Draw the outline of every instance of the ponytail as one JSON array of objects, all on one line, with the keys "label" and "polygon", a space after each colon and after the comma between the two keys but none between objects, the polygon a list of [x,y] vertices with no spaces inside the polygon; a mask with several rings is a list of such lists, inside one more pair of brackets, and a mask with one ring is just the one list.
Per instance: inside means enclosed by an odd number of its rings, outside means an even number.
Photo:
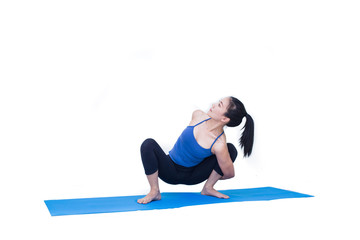
[{"label": "ponytail", "polygon": [[248,113],[246,116],[246,121],[244,127],[241,129],[244,129],[242,135],[239,140],[240,145],[244,152],[244,157],[248,157],[251,155],[253,146],[254,138],[254,122],[252,118]]},{"label": "ponytail", "polygon": [[244,127],[240,130],[243,130],[242,135],[239,140],[240,147],[242,148],[244,153],[244,157],[248,157],[251,155],[253,146],[254,138],[254,122],[251,116],[247,113],[243,103],[236,98],[234,97],[230,97],[230,104],[229,104],[227,112],[226,111],[225,116],[229,118],[230,120],[227,124],[227,126],[231,127],[235,127],[241,124],[243,118],[246,117],[246,121]]}]

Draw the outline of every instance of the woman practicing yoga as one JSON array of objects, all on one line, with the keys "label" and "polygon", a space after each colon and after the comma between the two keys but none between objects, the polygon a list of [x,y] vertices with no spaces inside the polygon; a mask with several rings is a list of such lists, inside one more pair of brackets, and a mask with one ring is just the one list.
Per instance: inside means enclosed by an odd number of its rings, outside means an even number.
[{"label": "woman practicing yoga", "polygon": [[151,190],[144,198],[138,199],[138,203],[146,204],[152,201],[161,199],[161,195],[158,182],[158,177],[168,184],[183,184],[192,185],[200,183],[207,180],[200,194],[214,196],[220,198],[229,198],[229,197],[215,190],[214,186],[217,181],[231,178],[235,176],[233,163],[237,156],[237,151],[234,145],[226,142],[226,138],[223,129],[225,126],[234,127],[240,125],[245,116],[246,121],[242,135],[239,142],[244,152],[244,156],[250,156],[252,151],[254,134],[254,123],[252,117],[247,113],[243,104],[237,99],[233,97],[227,97],[212,105],[207,113],[200,110],[194,111],[190,123],[181,134],[171,151],[167,156],[154,139],[146,139],[141,146],[141,156],[144,168]]}]

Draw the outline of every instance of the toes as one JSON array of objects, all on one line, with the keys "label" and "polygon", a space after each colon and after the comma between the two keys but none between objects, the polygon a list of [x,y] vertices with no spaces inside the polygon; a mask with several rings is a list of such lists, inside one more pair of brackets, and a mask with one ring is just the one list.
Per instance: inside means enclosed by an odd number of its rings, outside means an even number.
[{"label": "toes", "polygon": [[159,192],[157,195],[153,196],[153,194],[149,193],[149,194],[142,198],[137,200],[138,203],[141,204],[145,204],[149,203],[153,201],[160,200],[161,198],[161,196]]},{"label": "toes", "polygon": [[227,199],[230,197],[224,194],[219,193],[219,198]]},{"label": "toes", "polygon": [[145,197],[141,199],[139,199],[136,201],[140,204],[146,204],[150,201]]},{"label": "toes", "polygon": [[137,202],[140,204],[144,204],[145,201],[143,197],[142,199],[138,199]]}]

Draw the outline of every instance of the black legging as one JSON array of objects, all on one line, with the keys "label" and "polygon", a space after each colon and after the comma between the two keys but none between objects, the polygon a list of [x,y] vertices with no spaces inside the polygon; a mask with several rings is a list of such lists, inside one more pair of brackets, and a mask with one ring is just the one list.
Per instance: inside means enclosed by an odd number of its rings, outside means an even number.
[{"label": "black legging", "polygon": [[[173,162],[168,154],[167,156],[155,140],[149,138],[144,141],[141,146],[141,156],[145,172],[146,175],[150,175],[158,171],[159,178],[165,182],[171,184],[181,184],[192,185],[200,183],[208,179],[212,171],[215,170],[219,174],[223,176],[223,174],[219,166],[215,155],[211,155],[211,156],[205,159],[199,164],[193,167],[185,167],[177,164]],[[231,160],[234,162],[237,156],[237,151],[233,144],[229,143],[227,144]]]}]

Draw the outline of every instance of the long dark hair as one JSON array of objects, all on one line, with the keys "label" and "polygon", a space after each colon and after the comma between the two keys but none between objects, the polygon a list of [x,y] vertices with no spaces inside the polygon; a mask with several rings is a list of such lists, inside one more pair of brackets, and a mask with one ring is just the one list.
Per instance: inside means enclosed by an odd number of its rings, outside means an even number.
[{"label": "long dark hair", "polygon": [[246,117],[246,121],[244,127],[241,129],[244,129],[243,133],[239,140],[240,147],[243,148],[244,153],[244,157],[248,157],[251,155],[253,146],[254,138],[254,122],[251,116],[247,113],[245,108],[242,102],[236,98],[234,97],[230,97],[230,104],[229,104],[227,112],[226,111],[225,116],[229,118],[230,120],[227,126],[231,127],[235,127],[241,124],[242,121],[244,117]]}]

